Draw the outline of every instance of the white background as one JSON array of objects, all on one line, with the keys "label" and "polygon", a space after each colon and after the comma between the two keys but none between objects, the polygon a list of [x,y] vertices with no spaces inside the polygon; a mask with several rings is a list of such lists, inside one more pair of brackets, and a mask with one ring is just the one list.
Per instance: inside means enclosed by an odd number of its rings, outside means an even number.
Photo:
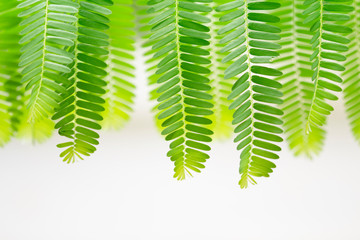
[{"label": "white background", "polygon": [[63,164],[58,157],[59,150],[54,146],[62,140],[56,136],[45,144],[35,146],[25,143],[14,141],[0,151],[0,240],[7,240],[156,240],[323,240],[360,240],[360,146],[356,144],[350,132],[341,102],[337,102],[337,107],[328,124],[328,136],[324,150],[319,157],[312,160],[294,158],[285,145],[276,169],[270,178],[261,180],[257,185],[241,191],[237,184],[239,178],[238,174],[239,154],[231,141],[213,144],[212,158],[207,162],[205,171],[191,179],[181,182],[175,181],[172,177],[173,164],[165,156],[168,145],[157,132],[150,111],[151,105],[148,101],[146,82],[144,74],[139,74],[136,81],[138,97],[132,121],[120,132],[103,133],[101,145],[92,157],[72,165]]}]

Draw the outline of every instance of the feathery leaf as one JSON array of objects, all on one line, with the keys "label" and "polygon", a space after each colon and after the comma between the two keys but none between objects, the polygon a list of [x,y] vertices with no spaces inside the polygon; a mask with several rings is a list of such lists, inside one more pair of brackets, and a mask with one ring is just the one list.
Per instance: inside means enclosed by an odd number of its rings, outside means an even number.
[{"label": "feathery leaf", "polygon": [[289,147],[294,151],[295,155],[304,154],[310,158],[315,154],[318,154],[322,149],[325,137],[325,130],[319,127],[313,127],[311,132],[306,133],[306,124],[310,109],[312,97],[314,93],[314,86],[311,80],[312,72],[310,58],[312,51],[310,40],[311,40],[310,24],[303,24],[305,17],[302,13],[304,11],[303,0],[291,0],[287,1],[282,1],[282,7],[273,13],[282,20],[276,25],[282,29],[280,44],[282,48],[279,52],[281,56],[273,62],[278,65],[284,74],[276,80],[280,81],[283,85],[282,91],[284,95],[283,100],[282,109],[284,113],[283,119],[284,123],[283,127]]},{"label": "feathery leaf", "polygon": [[222,51],[229,53],[221,62],[233,62],[225,71],[225,78],[238,77],[228,98],[232,102],[229,108],[234,110],[233,119],[234,131],[236,135],[234,141],[238,144],[237,149],[242,151],[240,155],[240,170],[241,177],[239,184],[241,188],[246,188],[249,182],[255,184],[255,177],[268,177],[275,165],[272,161],[279,158],[277,152],[282,149],[277,144],[283,140],[279,135],[283,132],[281,126],[283,122],[280,118],[283,113],[278,105],[282,103],[280,90],[281,84],[273,80],[274,77],[282,76],[281,72],[270,65],[271,60],[279,55],[276,50],[281,47],[273,41],[280,39],[281,29],[273,25],[280,20],[269,12],[280,7],[280,3],[268,1],[252,1],[236,0],[217,7],[216,11],[223,12],[220,21],[228,23],[217,32],[222,36],[220,44],[226,44]]},{"label": "feathery leaf", "polygon": [[207,3],[211,1],[193,1],[167,0],[160,1],[156,0],[150,0],[148,12],[155,15],[150,22],[153,33],[149,39],[157,41],[151,45],[154,52],[154,59],[161,58],[161,61],[157,64],[156,77],[158,86],[157,93],[161,94],[158,98],[160,114],[156,117],[162,121],[163,133],[167,141],[171,141],[168,156],[174,163],[175,178],[182,181],[187,174],[191,175],[191,171],[198,172],[205,167],[204,163],[210,156],[205,152],[211,150],[207,143],[212,140],[210,136],[214,133],[208,127],[212,122],[209,118],[212,114],[212,107],[209,80],[207,76],[210,72],[208,68],[210,62],[207,58],[210,52],[204,48],[210,44],[209,28],[207,24],[211,20],[205,16],[213,10]]},{"label": "feathery leaf", "polygon": [[[75,24],[74,29],[78,36],[75,40],[72,48],[75,59],[69,78],[66,91],[62,97],[64,99],[59,105],[52,119],[58,121],[54,127],[59,130],[59,134],[68,138],[70,140],[57,146],[65,149],[60,155],[64,162],[72,163],[78,158],[83,159],[83,156],[88,156],[96,150],[95,145],[99,144],[98,140],[99,134],[95,131],[102,129],[99,123],[103,118],[100,114],[105,110],[103,105],[106,101],[102,98],[106,91],[104,89],[108,83],[104,80],[107,74],[105,70],[107,66],[104,60],[107,58],[109,51],[105,48],[109,48],[109,36],[104,31],[108,30],[109,19],[107,16],[112,13],[107,7],[112,5],[112,0],[79,0],[80,9],[75,16],[79,19]],[[63,76],[57,76],[62,81],[67,79]]]},{"label": "feathery leaf", "polygon": [[352,32],[351,28],[344,25],[350,19],[349,14],[354,9],[351,5],[351,1],[341,1],[325,0],[313,1],[305,0],[304,4],[306,8],[303,13],[307,17],[303,20],[305,24],[309,23],[311,25],[310,30],[312,37],[311,42],[313,51],[309,61],[312,61],[312,80],[315,87],[307,120],[306,127],[306,132],[309,133],[315,128],[321,127],[325,125],[327,116],[332,112],[333,108],[328,102],[328,100],[333,101],[339,99],[334,93],[343,91],[339,85],[343,79],[339,77],[339,73],[345,70],[343,63],[346,59],[345,53],[348,49],[347,44],[351,41],[345,36]]},{"label": "feathery leaf", "polygon": [[29,116],[29,122],[35,122],[51,115],[61,100],[59,94],[65,91],[56,76],[60,74],[67,73],[71,71],[67,65],[72,63],[73,59],[73,55],[63,49],[64,46],[73,46],[75,40],[77,36],[73,24],[77,19],[74,15],[78,10],[78,4],[70,0],[23,0],[17,7],[23,9],[19,16],[23,18],[20,24],[23,28],[20,33],[22,37],[19,42],[24,45],[21,49],[22,54],[19,65],[22,69],[22,83],[26,83],[26,90],[31,92],[28,100]]}]

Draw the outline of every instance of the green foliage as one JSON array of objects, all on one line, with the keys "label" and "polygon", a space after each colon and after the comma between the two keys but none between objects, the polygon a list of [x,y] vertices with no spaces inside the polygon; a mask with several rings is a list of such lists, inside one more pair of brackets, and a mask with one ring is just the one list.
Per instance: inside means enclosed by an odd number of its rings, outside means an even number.
[{"label": "green foliage", "polygon": [[[55,126],[59,130],[59,134],[71,140],[58,145],[59,148],[66,148],[60,155],[64,162],[74,162],[78,156],[82,160],[82,155],[88,156],[96,150],[95,145],[99,144],[98,140],[99,134],[95,131],[101,129],[99,121],[103,120],[101,114],[105,109],[103,105],[105,101],[103,97],[107,83],[103,78],[107,76],[105,69],[107,65],[104,60],[110,52],[106,49],[109,45],[109,36],[104,32],[109,29],[109,20],[106,16],[112,13],[107,7],[112,5],[111,0],[87,1],[83,0],[79,2],[79,8],[75,16],[79,19],[74,26],[69,27],[70,30],[79,34],[71,49],[75,59],[66,84],[67,87],[62,96],[63,100],[59,105],[52,119],[59,120]],[[58,76],[59,82],[66,82],[65,76]]]},{"label": "green foliage", "polygon": [[[227,45],[220,42],[221,37],[217,34],[218,30],[226,24],[217,20],[221,17],[221,13],[214,11],[213,10],[212,21],[213,26],[210,31],[212,37],[209,50],[212,61],[212,65],[210,67],[211,73],[209,77],[212,88],[211,93],[213,97],[212,103],[214,104],[214,113],[211,118],[213,123],[210,127],[214,134],[214,139],[220,140],[224,140],[229,138],[232,136],[233,128],[231,123],[232,119],[232,115],[234,111],[229,109],[229,105],[231,104],[231,101],[227,99],[230,93],[231,93],[231,89],[236,80],[235,77],[228,79],[224,79],[224,70],[231,65],[232,61],[226,62],[228,63],[223,63],[222,60],[227,54],[220,50]],[[214,9],[219,6],[226,3],[230,2],[232,0],[214,0]]]},{"label": "green foliage", "polygon": [[303,13],[306,17],[303,23],[311,23],[310,31],[312,35],[311,41],[313,52],[310,58],[312,65],[311,67],[313,71],[312,79],[315,87],[307,120],[306,127],[306,132],[309,133],[315,128],[322,127],[326,122],[326,117],[333,111],[333,107],[326,101],[333,101],[339,99],[334,93],[343,91],[339,85],[342,81],[338,73],[345,70],[343,63],[346,59],[345,54],[348,50],[347,44],[351,41],[345,36],[353,31],[350,27],[344,25],[350,18],[349,14],[354,8],[350,5],[352,1],[341,1],[323,0],[319,1],[307,0],[303,2],[307,9]]},{"label": "green foliage", "polygon": [[7,113],[2,114],[1,121],[5,121],[1,124],[2,128],[1,134],[4,135],[0,138],[2,143],[4,139],[9,140],[11,135],[22,139],[29,140],[34,143],[38,142],[42,142],[48,139],[51,135],[55,126],[50,119],[44,118],[30,123],[28,122],[30,110],[26,107],[25,102],[30,98],[26,94],[25,86],[21,82],[21,75],[18,66],[20,59],[20,46],[18,43],[20,39],[19,33],[21,30],[20,22],[21,18],[17,16],[22,11],[15,6],[19,3],[15,0],[2,2],[1,8],[4,10],[0,17],[3,25],[1,28],[1,52],[2,60],[1,68],[2,88],[5,95],[3,99],[2,106],[6,107]]},{"label": "green foliage", "polygon": [[0,146],[2,146],[9,141],[16,127],[17,113],[19,101],[17,100],[19,88],[19,77],[17,65],[18,65],[19,52],[19,48],[17,44],[17,36],[19,20],[16,16],[17,12],[14,10],[17,2],[11,1],[2,1],[0,4],[0,78]]},{"label": "green foliage", "polygon": [[64,73],[69,73],[71,70],[67,65],[72,63],[72,54],[63,50],[63,46],[73,46],[77,36],[74,28],[72,24],[78,20],[73,16],[77,11],[78,5],[70,0],[27,0],[21,2],[17,7],[23,9],[19,16],[23,18],[20,24],[24,28],[19,32],[22,37],[19,44],[23,44],[21,50],[21,54],[19,65],[22,69],[22,83],[26,83],[25,90],[30,92],[30,96],[27,102],[29,110],[29,122],[35,122],[53,114],[54,108],[58,106],[58,102],[62,100],[59,94],[64,92],[65,90],[61,85],[57,76]]},{"label": "green foliage", "polygon": [[22,117],[20,119],[16,133],[16,137],[32,143],[34,144],[38,143],[42,143],[49,139],[52,135],[54,131],[54,122],[50,120],[52,119],[45,118],[36,121],[31,124],[30,125],[28,121],[29,117],[29,112],[26,108],[26,106],[23,106],[22,112],[24,113]]},{"label": "green foliage", "polygon": [[345,102],[345,106],[347,114],[353,134],[357,141],[360,142],[360,108],[359,110],[360,102],[360,74],[359,76],[360,62],[359,54],[360,48],[359,36],[360,32],[360,1],[354,1],[353,6],[355,11],[351,13],[351,19],[348,26],[354,30],[348,37],[351,41],[349,45],[349,50],[346,55],[347,59],[344,65],[346,69],[343,73],[344,80],[343,84],[344,88],[343,94]]},{"label": "green foliage", "polygon": [[199,172],[204,167],[204,163],[210,156],[204,152],[211,150],[207,143],[211,141],[212,132],[208,127],[212,122],[208,117],[213,113],[211,109],[213,105],[210,101],[213,97],[208,93],[211,89],[207,75],[211,72],[208,67],[211,62],[207,57],[210,53],[204,48],[210,44],[209,27],[205,25],[211,20],[203,14],[211,12],[212,8],[205,3],[173,0],[158,1],[150,0],[148,12],[157,14],[150,22],[153,33],[149,39],[157,41],[152,46],[154,53],[154,58],[162,58],[157,65],[157,80],[158,86],[157,91],[160,95],[157,100],[160,104],[157,108],[161,111],[157,119],[162,120],[163,134],[167,141],[171,141],[170,148],[168,155],[175,165],[175,172],[174,177],[180,180],[185,179],[186,174],[191,175],[191,171]]},{"label": "green foliage", "polygon": [[282,7],[274,13],[282,20],[277,24],[282,30],[280,43],[283,47],[279,52],[281,56],[273,62],[280,66],[279,70],[283,71],[283,75],[277,79],[283,84],[282,92],[284,93],[282,108],[284,112],[283,119],[284,123],[283,126],[289,147],[294,151],[295,155],[304,154],[310,158],[321,151],[325,137],[325,129],[313,125],[311,132],[306,133],[306,123],[309,115],[311,103],[315,87],[311,80],[312,74],[310,58],[312,53],[312,47],[310,42],[312,37],[310,30],[310,23],[303,24],[306,16],[302,14],[305,8],[302,4],[304,0],[290,0],[288,1],[282,1]]},{"label": "green foliage", "polygon": [[156,99],[162,94],[157,91],[157,79],[158,77],[156,73],[158,63],[162,60],[161,56],[155,56],[156,49],[152,49],[152,47],[158,40],[150,38],[152,33],[151,32],[152,27],[149,23],[156,15],[156,13],[149,13],[148,9],[152,6],[147,4],[149,0],[137,0],[138,14],[138,34],[141,40],[140,41],[141,46],[144,51],[145,63],[148,66],[146,70],[147,76],[148,84],[150,88],[149,99],[153,104],[153,108],[151,110],[154,114],[155,123],[160,133],[164,129],[160,120],[158,120],[158,115],[161,113],[158,109],[159,104]]},{"label": "green foliage", "polygon": [[228,107],[235,110],[232,123],[235,127],[234,131],[236,135],[234,142],[238,143],[237,149],[242,151],[240,157],[240,170],[241,177],[239,184],[241,188],[246,188],[249,182],[255,184],[255,177],[268,177],[275,165],[272,161],[279,158],[277,152],[282,149],[277,145],[283,140],[279,135],[282,131],[281,127],[282,121],[280,117],[283,113],[277,106],[282,103],[282,94],[279,90],[282,84],[273,80],[274,77],[281,76],[281,72],[270,65],[271,59],[280,55],[276,52],[281,46],[273,41],[279,40],[281,29],[273,25],[280,19],[268,11],[279,8],[280,4],[276,2],[248,1],[237,0],[220,6],[216,10],[223,13],[218,21],[228,23],[219,30],[219,34],[224,35],[220,42],[226,44],[221,51],[229,54],[221,61],[225,63],[234,61],[225,71],[225,80],[237,75],[238,79],[232,87],[232,91],[228,98],[233,101]]},{"label": "green foliage", "polygon": [[123,125],[130,117],[129,113],[132,111],[132,107],[135,95],[134,93],[135,85],[131,82],[135,76],[134,73],[134,67],[132,63],[134,59],[133,54],[134,50],[135,20],[133,5],[132,0],[124,0],[122,1],[117,1],[111,8],[112,13],[109,17],[110,23],[110,27],[107,32],[109,36],[110,44],[108,48],[109,53],[106,62],[107,66],[106,71],[108,74],[105,80],[107,81],[106,93],[104,97],[105,101],[102,126],[106,129],[112,128],[117,129],[123,126]]},{"label": "green foliage", "polygon": [[119,0],[71,0],[9,0],[0,2],[0,146],[4,145],[13,137],[29,139],[33,142],[45,142],[55,130],[67,140],[57,146],[63,150],[60,155],[64,162],[72,163],[94,153],[99,142],[99,129],[119,129],[130,119],[135,97],[135,46],[141,46],[147,66],[150,100],[155,102],[153,109],[156,124],[170,146],[167,156],[174,162],[174,177],[180,181],[205,168],[212,139],[227,139],[235,133],[234,141],[240,153],[240,187],[245,188],[251,183],[256,183],[255,177],[268,177],[275,167],[279,154],[283,130],[290,149],[297,155],[303,154],[311,158],[322,150],[326,132],[325,125],[330,114],[334,109],[330,101],[337,100],[342,84],[346,110],[355,138],[360,142],[360,62],[359,58],[360,0]]}]

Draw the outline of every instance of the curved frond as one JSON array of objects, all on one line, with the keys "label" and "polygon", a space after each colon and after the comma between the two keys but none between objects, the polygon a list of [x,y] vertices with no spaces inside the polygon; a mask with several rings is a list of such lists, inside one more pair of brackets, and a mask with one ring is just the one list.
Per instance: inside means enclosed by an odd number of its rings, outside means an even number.
[{"label": "curved frond", "polygon": [[353,6],[355,10],[351,15],[351,21],[349,21],[349,25],[354,31],[347,37],[352,41],[349,45],[349,50],[346,55],[347,59],[345,65],[346,71],[342,73],[344,78],[343,87],[344,85],[343,96],[345,101],[345,105],[347,116],[350,122],[350,126],[352,130],[354,137],[360,144],[360,78],[360,16],[360,1],[354,1]]},{"label": "curved frond", "polygon": [[74,56],[70,53],[64,50],[64,46],[72,47],[77,36],[73,24],[77,19],[74,15],[78,10],[78,4],[70,0],[22,0],[18,7],[23,11],[18,15],[23,19],[20,25],[24,28],[19,32],[22,36],[19,43],[22,44],[20,61],[19,65],[22,69],[22,83],[26,83],[26,90],[30,92],[30,97],[27,102],[29,110],[29,122],[35,122],[53,114],[54,108],[58,106],[58,102],[62,100],[59,95],[65,91],[61,84],[58,80],[57,76],[71,71],[67,65],[72,63]]},{"label": "curved frond", "polygon": [[25,87],[21,82],[21,75],[18,67],[20,55],[20,46],[18,43],[20,39],[19,33],[20,29],[19,24],[21,20],[17,15],[21,10],[15,7],[19,3],[15,0],[10,0],[12,1],[1,2],[1,8],[6,7],[8,10],[6,14],[0,14],[1,30],[1,35],[0,39],[1,43],[0,51],[1,59],[1,72],[2,84],[1,88],[4,93],[1,106],[5,107],[0,120],[1,135],[6,136],[7,140],[9,140],[11,135],[21,139],[29,140],[34,143],[37,142],[43,142],[49,138],[52,134],[54,125],[51,121],[45,118],[29,124],[28,122],[29,116],[29,109],[25,106],[25,102],[30,98],[26,94]]},{"label": "curved frond", "polygon": [[283,84],[282,92],[284,93],[282,108],[284,112],[283,120],[284,122],[283,127],[289,147],[294,151],[295,155],[304,154],[310,158],[315,154],[318,154],[322,149],[325,137],[325,130],[319,127],[314,127],[310,133],[306,133],[306,124],[310,109],[312,97],[314,93],[314,86],[311,80],[312,75],[311,64],[309,60],[312,53],[310,25],[304,23],[305,16],[302,14],[305,8],[303,5],[303,0],[290,0],[281,2],[282,5],[280,9],[274,12],[275,15],[280,17],[281,21],[277,24],[282,30],[280,43],[283,47],[279,52],[281,56],[273,62],[279,65],[283,75],[277,79]]},{"label": "curved frond", "polygon": [[54,127],[59,130],[59,134],[68,138],[70,140],[57,146],[66,149],[60,154],[64,162],[70,163],[75,162],[77,158],[83,159],[82,156],[88,156],[96,150],[95,145],[99,144],[98,140],[99,134],[95,131],[102,129],[99,123],[103,118],[100,114],[105,110],[103,105],[106,101],[102,98],[106,92],[104,89],[108,83],[104,80],[108,74],[105,70],[107,66],[105,62],[108,56],[109,38],[105,31],[109,29],[109,19],[107,16],[112,13],[107,7],[112,5],[112,0],[78,0],[80,7],[76,16],[78,20],[75,24],[74,28],[78,36],[72,48],[75,59],[69,78],[66,91],[62,96],[64,100],[60,103],[52,119],[58,121]]},{"label": "curved frond", "polygon": [[273,79],[282,75],[280,71],[272,67],[270,63],[273,58],[278,56],[277,50],[280,49],[280,45],[274,42],[280,39],[281,29],[273,25],[280,19],[269,12],[280,7],[280,3],[268,1],[252,1],[236,0],[220,6],[216,10],[223,13],[219,21],[228,23],[220,29],[218,33],[223,36],[219,43],[226,44],[222,51],[229,54],[221,61],[226,62],[234,61],[225,71],[225,78],[228,79],[236,76],[238,80],[236,81],[228,98],[232,101],[229,108],[235,110],[232,123],[235,127],[234,131],[236,135],[234,142],[238,143],[237,149],[242,151],[240,157],[240,170],[241,177],[239,184],[241,188],[246,188],[249,182],[255,184],[255,177],[268,177],[275,167],[273,161],[279,158],[277,152],[282,149],[277,145],[283,140],[279,135],[283,132],[281,126],[283,122],[280,118],[283,113],[278,106],[282,101],[281,84]]},{"label": "curved frond", "polygon": [[204,48],[210,44],[209,28],[205,25],[211,21],[206,15],[212,11],[211,7],[203,1],[157,0],[150,0],[148,3],[150,7],[148,12],[155,15],[150,22],[152,26],[152,34],[149,40],[156,40],[152,47],[154,54],[153,59],[162,58],[157,65],[156,75],[157,91],[160,95],[157,99],[159,103],[158,108],[160,112],[157,118],[162,121],[163,133],[167,141],[171,141],[168,156],[174,163],[175,179],[184,180],[187,174],[191,175],[191,171],[200,172],[209,156],[206,152],[210,150],[208,143],[212,140],[210,136],[214,133],[208,128],[212,122],[209,118],[212,114],[213,105],[210,101],[213,97],[208,93],[211,89],[208,76],[210,72],[208,68],[211,62],[208,58],[210,52]]},{"label": "curved frond", "polygon": [[103,114],[104,119],[102,122],[102,126],[106,129],[112,128],[117,129],[123,126],[126,121],[129,120],[135,95],[134,92],[135,86],[132,82],[135,76],[134,73],[134,66],[132,65],[134,58],[133,54],[135,49],[134,45],[135,27],[135,18],[132,0],[117,0],[113,6],[111,7],[112,13],[109,18],[110,22],[110,27],[108,31],[108,34],[110,38],[109,54],[106,62],[108,66],[106,69],[108,75],[106,79],[107,83],[105,98],[105,110]]},{"label": "curved frond", "polygon": [[325,125],[327,116],[334,110],[327,100],[334,101],[338,99],[335,93],[343,91],[339,85],[342,83],[342,78],[338,75],[345,70],[344,63],[346,59],[345,53],[349,50],[347,44],[351,41],[345,36],[352,32],[352,29],[344,24],[350,19],[349,12],[353,12],[352,1],[343,1],[321,0],[317,1],[311,0],[307,0],[303,2],[307,9],[303,13],[306,17],[304,23],[311,23],[310,31],[312,34],[311,42],[313,51],[311,57],[313,74],[312,79],[314,86],[314,91],[308,116],[306,126],[307,133],[311,132],[314,128],[318,128]]}]

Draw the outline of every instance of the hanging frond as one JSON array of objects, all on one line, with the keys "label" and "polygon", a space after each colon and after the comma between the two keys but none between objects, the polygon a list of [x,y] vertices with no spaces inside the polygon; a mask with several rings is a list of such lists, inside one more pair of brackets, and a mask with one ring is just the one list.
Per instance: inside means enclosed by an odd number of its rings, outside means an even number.
[{"label": "hanging frond", "polygon": [[132,82],[135,76],[134,73],[134,67],[132,63],[134,59],[135,25],[135,20],[133,4],[133,0],[117,0],[111,8],[112,12],[111,16],[109,17],[110,23],[110,27],[107,32],[110,38],[109,54],[106,62],[108,67],[105,69],[108,73],[106,80],[107,84],[105,97],[105,109],[103,116],[102,126],[106,129],[112,128],[117,129],[123,126],[126,121],[129,120],[135,95],[134,92],[135,86]]},{"label": "hanging frond", "polygon": [[282,7],[273,13],[280,18],[280,22],[276,25],[282,29],[280,44],[282,48],[279,52],[281,56],[273,62],[279,65],[283,75],[276,80],[280,81],[283,85],[282,91],[284,95],[283,99],[282,110],[284,111],[283,120],[284,122],[283,127],[289,147],[294,151],[295,155],[303,154],[311,158],[314,154],[318,154],[322,149],[325,137],[325,130],[319,127],[313,127],[312,132],[306,133],[306,124],[310,109],[312,97],[314,93],[314,86],[311,80],[312,75],[311,64],[309,60],[312,53],[311,42],[311,34],[309,24],[304,24],[305,15],[302,14],[305,8],[303,5],[303,0],[289,0],[281,2]]},{"label": "hanging frond", "polygon": [[[212,88],[211,93],[213,97],[212,103],[214,104],[214,113],[211,119],[213,122],[210,127],[214,134],[214,139],[222,140],[230,138],[232,136],[233,128],[231,123],[232,119],[233,110],[228,109],[231,101],[227,99],[230,93],[231,93],[231,89],[236,80],[235,77],[228,79],[224,79],[224,70],[231,65],[232,61],[226,63],[222,63],[222,59],[226,57],[226,53],[220,51],[227,44],[221,44],[219,40],[221,37],[217,34],[218,30],[226,24],[226,23],[218,21],[222,14],[214,11],[212,15],[212,26],[210,34],[212,38],[209,51],[210,51],[210,56],[212,60],[212,64],[210,67],[211,73],[209,77],[211,81],[210,83]],[[213,9],[215,9],[219,6],[227,3],[232,1],[230,0],[214,0]]]},{"label": "hanging frond", "polygon": [[16,8],[17,2],[16,0],[0,1],[0,147],[10,140],[11,137],[16,130],[19,122],[18,118],[21,113],[18,108],[22,105],[21,98],[22,94],[20,91],[20,76],[18,72],[18,61],[20,52],[20,48],[18,44],[19,39],[18,32],[18,25],[20,20],[17,16],[18,12]]},{"label": "hanging frond", "polygon": [[212,97],[209,93],[211,89],[208,76],[210,72],[208,68],[211,62],[208,58],[210,52],[204,48],[209,45],[210,29],[205,25],[211,21],[206,15],[211,12],[212,8],[202,1],[193,1],[167,0],[162,1],[151,0],[147,3],[151,6],[148,12],[156,15],[150,22],[153,33],[149,39],[157,41],[152,46],[154,53],[154,59],[161,58],[161,60],[157,65],[157,93],[161,94],[158,98],[160,114],[156,117],[162,121],[163,133],[167,141],[171,141],[170,150],[167,155],[174,163],[175,179],[184,180],[187,174],[191,175],[191,171],[199,172],[205,167],[203,163],[210,157],[205,152],[211,150],[207,143],[212,140],[210,136],[214,133],[208,127],[212,122],[209,118],[212,114],[213,105],[211,101]]},{"label": "hanging frond", "polygon": [[10,122],[11,130],[2,129],[1,134],[5,134],[9,137],[9,133],[17,138],[31,141],[32,143],[43,142],[51,136],[54,128],[54,125],[51,120],[44,118],[30,124],[28,123],[29,115],[29,110],[24,103],[31,97],[26,94],[25,87],[21,82],[21,75],[18,67],[20,55],[20,46],[18,43],[20,39],[19,33],[20,29],[19,25],[21,20],[17,15],[21,10],[15,7],[19,3],[15,0],[10,1],[2,2],[2,8],[6,5],[9,11],[7,13],[0,16],[0,21],[3,26],[0,40],[1,42],[0,52],[1,56],[1,72],[4,80],[1,88],[2,88],[6,95],[4,99],[7,112],[6,117],[2,116],[0,121],[7,121],[7,123],[0,124],[3,128],[8,127]]},{"label": "hanging frond", "polygon": [[354,30],[348,37],[351,41],[349,45],[349,50],[346,55],[347,59],[345,65],[346,70],[343,74],[344,80],[343,84],[344,88],[343,93],[345,104],[346,111],[354,137],[360,144],[360,54],[360,1],[354,1],[353,4],[355,11],[351,13],[351,19],[348,26]]},{"label": "hanging frond", "polygon": [[239,184],[241,188],[246,188],[249,183],[256,184],[254,177],[268,177],[275,165],[272,161],[279,158],[277,152],[282,149],[277,145],[283,140],[279,135],[283,132],[281,128],[282,121],[279,117],[283,114],[278,105],[282,103],[280,90],[281,84],[272,78],[283,75],[280,71],[274,68],[269,64],[273,58],[279,55],[276,50],[280,49],[280,45],[274,42],[280,39],[281,29],[273,25],[280,19],[269,12],[280,7],[280,3],[268,1],[251,1],[237,0],[220,6],[216,10],[223,13],[219,21],[228,23],[217,32],[223,36],[219,43],[227,45],[221,50],[229,54],[221,61],[225,63],[234,61],[225,71],[225,80],[236,76],[238,79],[232,87],[232,91],[228,98],[232,101],[229,108],[235,110],[232,123],[236,126],[234,130],[237,136],[234,140],[237,144],[237,149],[242,151],[240,157],[240,171],[241,177]]},{"label": "hanging frond", "polygon": [[33,122],[52,115],[55,108],[61,100],[59,94],[65,91],[58,80],[57,75],[65,73],[69,73],[70,69],[67,65],[72,63],[73,59],[73,55],[68,52],[63,50],[64,46],[73,46],[76,38],[76,32],[72,24],[78,20],[74,15],[78,10],[78,4],[70,0],[24,0],[17,7],[24,9],[18,16],[24,18],[20,25],[24,27],[20,33],[22,37],[19,42],[24,45],[21,49],[22,54],[19,65],[22,69],[22,82],[26,84],[26,90],[31,92],[28,100],[29,116],[29,122]]},{"label": "hanging frond", "polygon": [[321,127],[325,125],[327,116],[333,111],[333,107],[326,101],[334,101],[339,99],[334,93],[343,91],[340,86],[342,79],[339,73],[345,70],[344,63],[346,59],[345,53],[349,50],[347,44],[351,41],[345,36],[352,32],[351,28],[345,25],[350,18],[349,13],[353,11],[351,4],[352,1],[344,1],[322,0],[317,1],[311,0],[305,0],[304,3],[306,10],[302,13],[307,16],[303,22],[311,24],[310,31],[312,35],[311,41],[313,52],[310,58],[312,62],[312,69],[313,71],[312,80],[315,87],[307,120],[306,127],[306,132],[309,133],[315,128]]},{"label": "hanging frond", "polygon": [[112,14],[108,7],[112,5],[112,0],[78,0],[80,6],[79,10],[75,17],[78,18],[74,28],[78,36],[73,47],[73,52],[75,59],[69,78],[69,83],[65,92],[62,96],[64,100],[60,103],[52,119],[59,120],[54,127],[59,130],[59,134],[71,140],[58,145],[59,148],[66,148],[60,155],[64,162],[70,163],[75,162],[77,158],[83,159],[82,156],[88,156],[96,150],[95,145],[99,144],[98,140],[99,134],[95,131],[102,129],[99,123],[103,118],[100,114],[105,110],[103,106],[105,102],[103,96],[106,92],[104,89],[107,84],[105,80],[107,73],[105,70],[107,66],[104,60],[108,58],[109,37],[105,32],[109,27],[109,18],[105,16]]}]

